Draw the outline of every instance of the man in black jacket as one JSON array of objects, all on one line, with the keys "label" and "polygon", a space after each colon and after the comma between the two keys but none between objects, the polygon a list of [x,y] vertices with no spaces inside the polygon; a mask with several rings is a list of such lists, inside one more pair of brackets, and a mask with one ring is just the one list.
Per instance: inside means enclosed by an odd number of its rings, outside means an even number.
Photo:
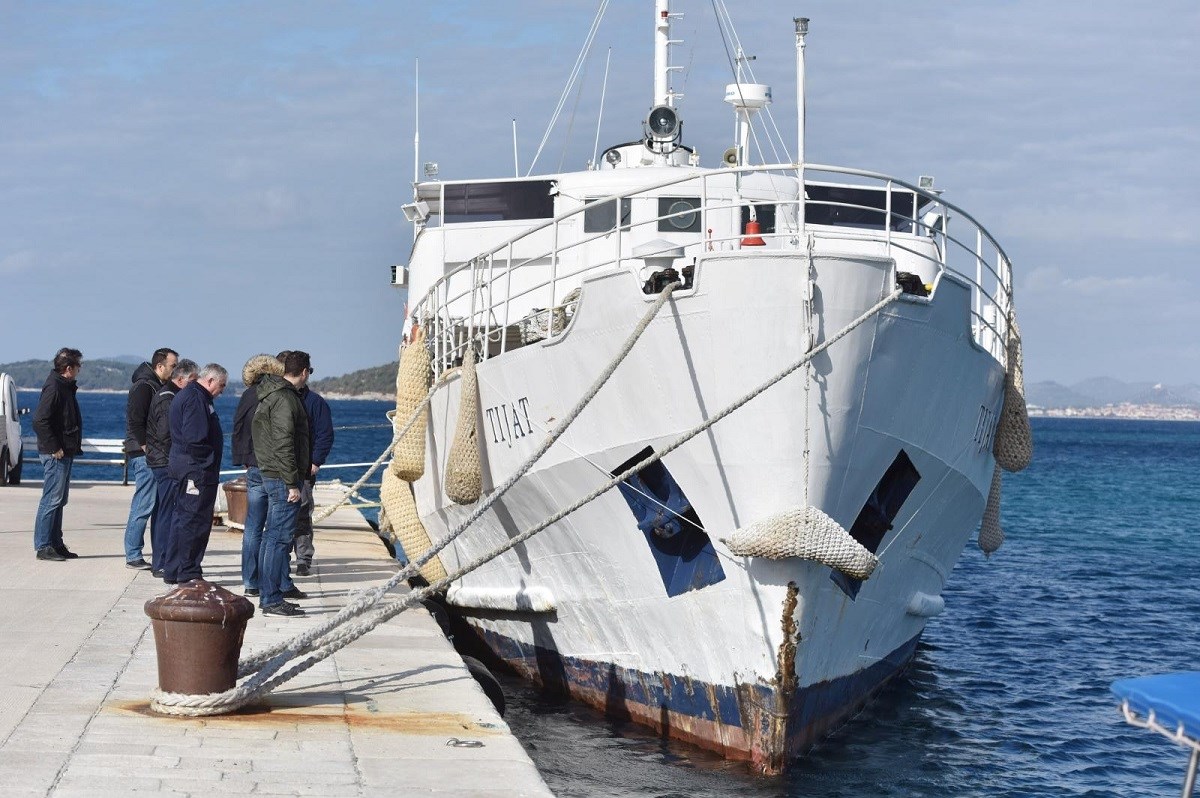
[{"label": "man in black jacket", "polygon": [[170,348],[160,348],[154,352],[150,361],[142,363],[134,372],[127,402],[126,435],[124,447],[128,468],[132,473],[135,486],[124,536],[124,550],[127,569],[146,569],[152,567],[143,559],[143,552],[147,522],[153,523],[156,500],[156,483],[150,468],[145,459],[146,449],[146,429],[150,406],[154,396],[170,378],[177,363],[178,354]]},{"label": "man in black jacket", "polygon": [[308,375],[304,359],[289,351],[284,360],[284,376],[264,375],[255,387],[259,401],[253,422],[253,446],[268,500],[268,514],[261,547],[260,574],[260,605],[264,615],[294,616],[304,614],[297,606],[284,600],[283,589],[287,574],[289,557],[296,531],[301,499],[301,483],[312,470],[308,421],[298,390]]},{"label": "man in black jacket", "polygon": [[156,492],[155,507],[151,529],[152,559],[152,574],[157,578],[163,578],[163,561],[173,519],[176,494],[167,476],[171,439],[169,424],[169,410],[176,393],[198,377],[198,365],[190,359],[180,359],[174,369],[170,378],[152,400],[146,422],[146,452],[145,459],[154,477]]},{"label": "man in black jacket", "polygon": [[82,354],[78,349],[64,348],[58,351],[53,361],[53,370],[45,382],[32,422],[37,438],[39,455],[43,466],[43,490],[34,525],[34,546],[39,560],[61,561],[77,557],[63,542],[62,515],[69,496],[69,481],[74,457],[81,451],[82,433],[82,420],[76,396],[76,378],[81,368]]},{"label": "man in black jacket", "polygon": [[169,412],[169,424],[171,440],[167,477],[173,482],[177,494],[172,523],[163,563],[164,581],[170,584],[183,583],[202,577],[201,565],[210,535],[224,443],[224,436],[213,403],[227,385],[227,372],[220,364],[210,363],[202,368],[197,379],[180,391],[172,401]]}]

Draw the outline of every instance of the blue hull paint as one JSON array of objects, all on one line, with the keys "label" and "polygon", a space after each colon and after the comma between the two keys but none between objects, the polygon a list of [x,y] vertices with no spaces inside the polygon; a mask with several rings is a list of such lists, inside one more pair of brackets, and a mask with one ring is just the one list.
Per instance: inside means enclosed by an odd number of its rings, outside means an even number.
[{"label": "blue hull paint", "polygon": [[790,758],[800,755],[852,716],[913,658],[920,634],[869,667],[850,675],[798,689],[790,696],[783,696],[775,685],[764,683],[737,686],[713,685],[677,675],[642,672],[602,662],[563,656],[546,646],[524,644],[491,631],[472,627],[491,651],[523,675],[551,689],[565,692],[606,712],[610,716],[642,722],[669,736],[720,752],[727,757],[750,760],[765,772],[780,772]]}]

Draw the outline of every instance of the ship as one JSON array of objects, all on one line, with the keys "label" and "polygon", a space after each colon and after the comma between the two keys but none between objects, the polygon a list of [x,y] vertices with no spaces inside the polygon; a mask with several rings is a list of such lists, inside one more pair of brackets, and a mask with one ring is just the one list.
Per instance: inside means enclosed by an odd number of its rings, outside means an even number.
[{"label": "ship", "polygon": [[[487,649],[526,678],[664,734],[774,774],[854,715],[912,659],[927,621],[943,611],[946,580],[976,530],[986,551],[998,546],[999,461],[1031,456],[1027,426],[1012,433],[1004,420],[1023,415],[1011,261],[990,233],[925,177],[909,181],[866,170],[805,162],[805,19],[793,19],[797,76],[795,155],[780,163],[752,163],[754,128],[773,99],[769,85],[756,82],[740,49],[724,98],[735,118],[735,141],[714,165],[683,139],[679,95],[670,88],[673,11],[657,0],[645,28],[654,45],[653,97],[639,138],[610,146],[580,171],[473,180],[439,179],[433,168],[418,176],[404,214],[414,226],[414,244],[392,280],[408,290],[402,356],[422,360],[421,402],[404,431],[420,445],[415,465],[402,475],[417,514],[403,547],[446,581],[445,600]],[[465,493],[455,450],[474,462]],[[1016,435],[1018,454],[1000,456],[998,440]]]}]

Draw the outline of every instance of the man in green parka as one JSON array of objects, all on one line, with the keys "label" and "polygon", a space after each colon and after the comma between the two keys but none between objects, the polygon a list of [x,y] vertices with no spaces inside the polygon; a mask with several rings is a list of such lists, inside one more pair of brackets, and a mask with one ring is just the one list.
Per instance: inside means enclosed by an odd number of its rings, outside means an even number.
[{"label": "man in green parka", "polygon": [[267,519],[261,546],[260,579],[260,606],[264,615],[294,616],[303,614],[303,610],[284,599],[282,586],[285,581],[301,506],[301,481],[308,477],[311,467],[311,457],[308,418],[298,391],[307,382],[308,372],[302,358],[289,354],[284,360],[284,375],[264,374],[255,386],[259,401],[252,425],[254,451],[268,500]]}]

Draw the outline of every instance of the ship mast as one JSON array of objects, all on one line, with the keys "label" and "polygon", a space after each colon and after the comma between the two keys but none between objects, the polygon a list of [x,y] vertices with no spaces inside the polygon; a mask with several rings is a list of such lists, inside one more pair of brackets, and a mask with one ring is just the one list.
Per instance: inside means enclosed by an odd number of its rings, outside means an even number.
[{"label": "ship mast", "polygon": [[681,71],[682,67],[673,67],[669,65],[670,58],[669,47],[682,42],[670,38],[671,19],[681,17],[681,14],[672,14],[669,9],[669,0],[656,0],[655,21],[654,72],[654,106],[667,106],[673,108],[676,97],[682,96],[675,93],[669,86],[669,76],[672,71]]}]

